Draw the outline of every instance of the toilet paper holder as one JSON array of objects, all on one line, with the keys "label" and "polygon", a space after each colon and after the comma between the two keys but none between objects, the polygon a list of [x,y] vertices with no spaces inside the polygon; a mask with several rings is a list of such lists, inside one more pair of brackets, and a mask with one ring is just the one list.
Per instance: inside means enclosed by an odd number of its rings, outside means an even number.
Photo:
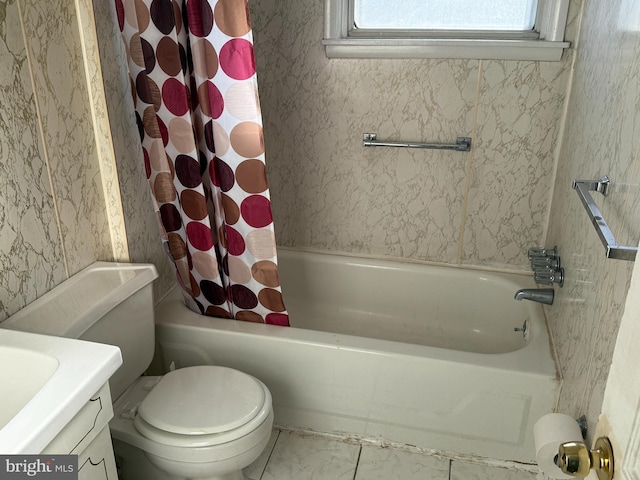
[{"label": "toilet paper holder", "polygon": [[595,443],[595,448],[591,450],[582,442],[568,442],[561,444],[559,448],[557,464],[564,473],[573,476],[583,478],[587,477],[591,468],[595,470],[599,480],[612,480],[614,471],[613,449],[609,440],[607,437],[599,437]]}]

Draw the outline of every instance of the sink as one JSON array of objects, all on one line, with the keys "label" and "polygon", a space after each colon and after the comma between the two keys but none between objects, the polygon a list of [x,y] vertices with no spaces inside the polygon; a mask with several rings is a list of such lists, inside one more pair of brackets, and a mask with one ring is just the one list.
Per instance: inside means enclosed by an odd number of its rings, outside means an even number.
[{"label": "sink", "polygon": [[122,364],[120,350],[114,346],[72,339],[4,329],[0,326],[0,422],[0,454],[39,454]]},{"label": "sink", "polygon": [[0,372],[0,428],[4,427],[33,397],[46,383],[57,369],[59,364],[54,356],[26,349],[2,345],[0,349],[0,364],[5,366]]}]

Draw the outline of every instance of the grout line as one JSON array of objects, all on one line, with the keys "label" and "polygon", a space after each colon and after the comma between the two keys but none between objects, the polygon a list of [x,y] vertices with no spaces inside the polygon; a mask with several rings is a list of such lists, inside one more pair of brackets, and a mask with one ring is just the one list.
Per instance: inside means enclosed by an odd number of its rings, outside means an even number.
[{"label": "grout line", "polygon": [[548,236],[557,181],[557,174],[566,139],[566,132],[568,128],[568,119],[569,107],[573,96],[574,78],[575,70],[583,27],[583,19],[585,11],[585,2],[582,2],[580,9],[576,17],[576,27],[575,38],[570,47],[567,51],[572,55],[570,68],[567,82],[566,93],[557,141],[556,151],[554,153],[554,164],[552,177],[553,183],[550,193],[550,198],[547,212],[546,223],[543,234],[543,241],[548,242]]},{"label": "grout line", "polygon": [[[468,155],[466,170],[466,178],[461,219],[457,260],[458,265],[462,264],[464,245],[464,239],[467,216],[472,167],[475,147],[472,148]],[[480,60],[478,64],[478,75],[477,79],[475,100],[471,135],[474,145],[477,141],[477,121],[479,105],[479,101],[481,81],[482,76],[483,60]]]},{"label": "grout line", "polygon": [[[119,182],[109,115],[106,100],[106,96],[97,36],[92,38],[88,42],[85,35],[86,31],[97,32],[91,2],[87,3],[82,0],[75,0],[76,18],[83,60],[84,75],[90,107],[94,145],[99,168],[103,199],[108,221],[111,252],[114,261],[125,262],[130,262],[129,249]],[[97,73],[97,85],[92,84],[92,75],[89,52],[90,47],[94,48],[96,64],[94,66]],[[104,116],[100,119],[97,110],[98,104]],[[101,123],[105,126],[102,130],[97,126]],[[87,21],[87,26],[82,22]]]},{"label": "grout line", "polygon": [[464,463],[507,469],[515,471],[534,473],[538,473],[538,467],[536,463],[530,463],[519,461],[502,460],[470,454],[463,454],[454,452],[422,447],[374,438],[365,437],[355,434],[324,432],[280,425],[276,425],[275,428],[295,434],[306,436],[314,436],[351,444],[358,444],[362,446],[366,445],[379,448],[396,450],[421,454],[426,456],[435,457],[452,461],[460,461]]},{"label": "grout line", "polygon": [[259,480],[262,480],[262,478],[265,472],[273,454],[276,445],[279,439],[280,434],[282,433],[282,429],[277,429],[278,434],[277,432],[276,438],[270,451],[266,462],[264,467],[261,473],[260,472]]},{"label": "grout line", "polygon": [[[640,138],[635,146],[636,152],[635,156],[632,158],[631,163],[630,173],[627,178],[622,180],[628,183],[628,186],[622,210],[623,215],[628,218],[631,209],[634,207],[632,197],[635,197],[633,186],[637,186],[637,184],[632,183],[633,179],[639,178],[637,176],[640,163]],[[624,221],[621,228],[624,228]]]},{"label": "grout line", "polygon": [[356,462],[356,466],[354,471],[353,480],[356,480],[358,471],[359,464],[362,452],[362,448],[363,446],[361,443],[359,446],[358,456]]},{"label": "grout line", "polygon": [[582,39],[583,29],[583,24],[586,6],[585,7],[586,2],[582,1],[580,6],[580,10],[577,15],[576,18],[577,27],[576,28],[575,39],[571,47],[576,50],[580,48],[580,43]]},{"label": "grout line", "polygon": [[568,119],[569,109],[572,97],[574,76],[577,53],[575,49],[569,49],[567,54],[572,55],[570,62],[567,83],[565,89],[565,96],[559,128],[554,151],[554,159],[551,177],[553,181],[549,190],[549,199],[546,214],[546,219],[542,236],[542,240],[545,245],[548,241],[549,230],[551,221],[554,198],[557,185],[557,177],[560,160],[564,151],[567,130],[568,128]]}]

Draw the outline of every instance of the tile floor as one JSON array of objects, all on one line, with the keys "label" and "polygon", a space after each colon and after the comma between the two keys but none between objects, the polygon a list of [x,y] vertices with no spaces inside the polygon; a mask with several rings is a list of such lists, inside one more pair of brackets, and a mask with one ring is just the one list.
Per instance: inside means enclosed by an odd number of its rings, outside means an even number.
[{"label": "tile floor", "polygon": [[307,432],[278,429],[274,429],[268,445],[259,459],[243,471],[248,480],[535,480],[540,477],[534,473],[537,468],[527,465],[514,465],[508,468],[489,465],[478,462],[468,463],[460,460],[425,454],[415,449],[372,445],[345,438],[340,438]]}]

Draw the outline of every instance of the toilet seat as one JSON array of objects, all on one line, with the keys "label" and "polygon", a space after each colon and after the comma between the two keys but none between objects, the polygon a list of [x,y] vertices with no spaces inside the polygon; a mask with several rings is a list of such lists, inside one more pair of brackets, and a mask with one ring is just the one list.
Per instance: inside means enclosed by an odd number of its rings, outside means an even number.
[{"label": "toilet seat", "polygon": [[143,436],[161,444],[183,447],[200,447],[216,445],[232,441],[250,433],[266,420],[271,411],[271,404],[267,400],[270,395],[265,385],[250,375],[229,368],[216,366],[198,366],[176,370],[163,376],[140,404],[134,420],[134,426]]}]

